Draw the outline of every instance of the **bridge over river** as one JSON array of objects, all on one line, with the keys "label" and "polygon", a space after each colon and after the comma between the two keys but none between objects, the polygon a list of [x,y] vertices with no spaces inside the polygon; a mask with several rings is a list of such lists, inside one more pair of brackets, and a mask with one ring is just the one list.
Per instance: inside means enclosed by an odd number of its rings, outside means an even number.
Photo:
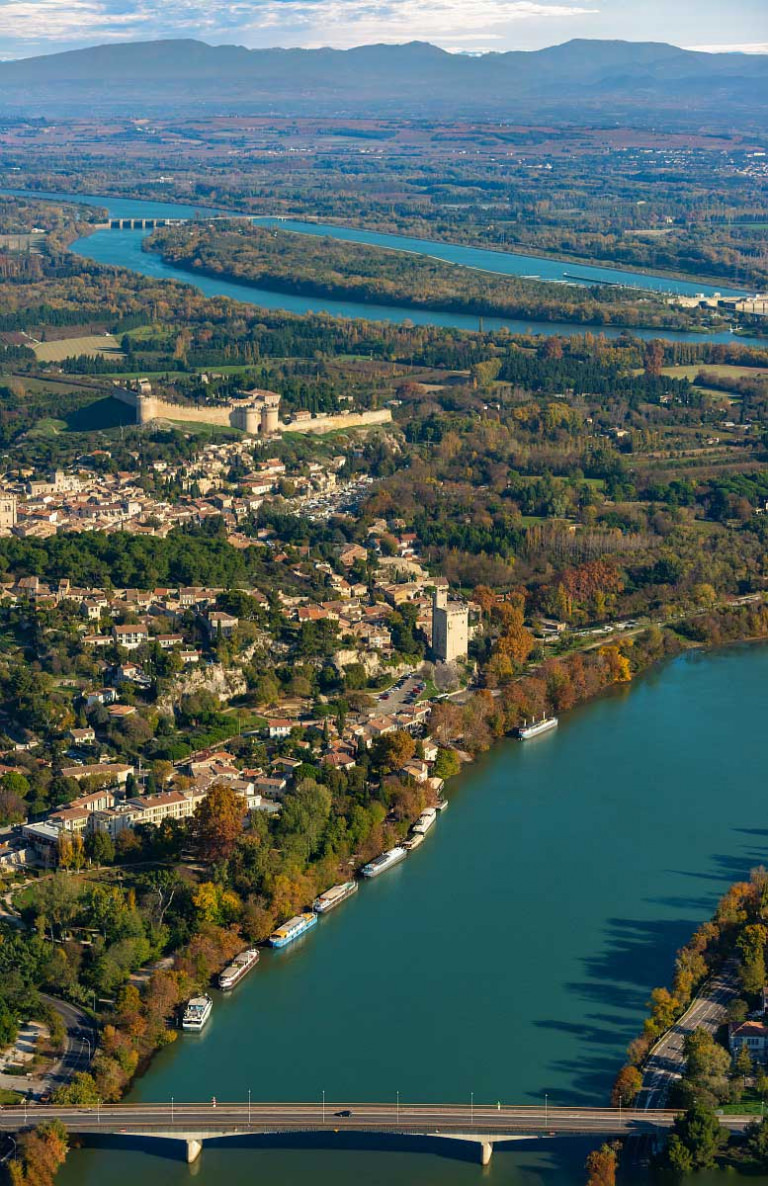
[{"label": "bridge over river", "polygon": [[225,215],[202,215],[193,217],[168,217],[133,215],[114,217],[103,223],[93,224],[93,230],[150,230],[162,227],[173,227],[193,223],[209,224],[215,222],[254,222],[254,217],[250,215],[229,214]]},{"label": "bridge over river", "polygon": [[[164,1104],[136,1103],[80,1107],[49,1105],[14,1105],[0,1110],[0,1131],[14,1132],[45,1120],[60,1119],[72,1133],[123,1136],[180,1143],[190,1164],[200,1155],[204,1141],[288,1134],[353,1134],[388,1135],[423,1139],[426,1147],[436,1140],[476,1144],[482,1165],[489,1164],[495,1143],[558,1136],[630,1137],[658,1133],[671,1128],[677,1113],[667,1109],[576,1108],[494,1105],[466,1104],[344,1103],[323,1101],[311,1103],[229,1103],[225,1102],[177,1103],[172,1099]],[[722,1123],[733,1132],[742,1132],[754,1116],[722,1116]]]}]

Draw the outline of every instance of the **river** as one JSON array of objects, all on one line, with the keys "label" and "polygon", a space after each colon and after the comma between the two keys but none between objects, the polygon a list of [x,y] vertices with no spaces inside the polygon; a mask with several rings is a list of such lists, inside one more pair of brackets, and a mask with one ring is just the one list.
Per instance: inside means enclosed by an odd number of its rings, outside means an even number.
[{"label": "river", "polygon": [[[526,745],[505,740],[448,786],[449,805],[421,849],[326,918],[292,950],[265,952],[259,967],[227,998],[217,997],[211,1024],[200,1037],[184,1036],[158,1056],[131,1096],[146,1100],[253,1099],[342,1100],[443,1101],[509,1102],[604,1103],[628,1042],[640,1028],[650,988],[669,980],[675,953],[729,885],[766,858],[764,705],[768,671],[768,647],[744,646],[713,653],[687,655],[566,716],[558,730]],[[309,1179],[318,1186],[379,1186],[396,1180],[404,1186],[470,1186],[480,1178],[505,1186],[576,1186],[583,1183],[584,1145],[554,1140],[497,1148],[491,1167],[412,1150],[207,1146],[195,1170],[200,1186],[249,1186],[254,1179],[281,1186]],[[190,1172],[185,1164],[129,1147],[74,1152],[61,1176],[61,1186],[183,1186]],[[721,1186],[719,1174],[697,1177],[698,1186]]]},{"label": "river", "polygon": [[[103,230],[72,243],[71,249],[82,257],[106,264],[124,267],[156,279],[172,279],[192,285],[207,296],[225,296],[247,304],[295,313],[322,312],[341,317],[398,323],[430,324],[473,331],[478,329],[479,319],[474,315],[287,294],[209,276],[199,276],[164,262],[159,255],[141,250],[147,230]],[[466,267],[508,275],[535,275],[547,280],[564,280],[567,274],[581,276],[593,283],[620,283],[641,288],[686,293],[714,293],[715,287],[698,282],[601,267],[381,233],[327,224],[263,218],[256,221],[307,234],[320,235],[430,256]],[[179,203],[118,198],[107,195],[82,195],[3,188],[0,193],[57,201],[78,201],[108,208],[110,217],[187,218],[216,211]],[[483,317],[483,326],[490,330],[506,328],[513,333],[571,336],[590,330],[614,337],[626,332],[619,327],[586,327],[578,324]],[[768,344],[764,338],[741,336],[735,339],[729,332],[707,334],[655,329],[631,329],[634,336],[645,339],[659,337],[680,342],[741,343],[765,349]],[[739,295],[735,290],[721,288],[723,295]]]}]

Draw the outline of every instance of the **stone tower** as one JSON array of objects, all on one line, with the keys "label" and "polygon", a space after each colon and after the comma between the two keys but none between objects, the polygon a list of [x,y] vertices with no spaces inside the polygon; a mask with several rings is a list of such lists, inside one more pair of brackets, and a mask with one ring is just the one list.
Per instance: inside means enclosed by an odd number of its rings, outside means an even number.
[{"label": "stone tower", "polygon": [[436,587],[433,596],[432,629],[432,650],[436,660],[447,663],[466,657],[468,650],[468,608],[461,603],[448,601],[448,590],[444,587]]}]

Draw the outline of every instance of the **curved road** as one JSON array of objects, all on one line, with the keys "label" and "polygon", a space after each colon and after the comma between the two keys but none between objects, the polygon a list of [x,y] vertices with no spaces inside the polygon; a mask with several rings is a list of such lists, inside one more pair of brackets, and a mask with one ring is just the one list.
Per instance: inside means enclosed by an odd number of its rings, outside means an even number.
[{"label": "curved road", "polygon": [[69,1081],[78,1071],[87,1071],[95,1053],[98,1036],[98,1030],[92,1019],[82,1010],[70,1003],[41,993],[42,999],[60,1015],[66,1028],[65,1046],[61,1057],[44,1079],[45,1089],[52,1090]]},{"label": "curved road", "polygon": [[636,1108],[655,1109],[664,1107],[672,1084],[682,1077],[685,1068],[684,1039],[700,1027],[714,1034],[727,1019],[728,1007],[739,994],[738,969],[736,962],[732,960],[704,986],[687,1011],[659,1040],[649,1055],[644,1068],[643,1086],[635,1103]]}]

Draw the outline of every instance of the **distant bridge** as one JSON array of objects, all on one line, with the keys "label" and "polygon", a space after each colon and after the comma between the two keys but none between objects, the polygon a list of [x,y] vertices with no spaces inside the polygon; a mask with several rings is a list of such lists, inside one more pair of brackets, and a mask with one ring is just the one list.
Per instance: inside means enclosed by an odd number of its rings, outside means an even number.
[{"label": "distant bridge", "polygon": [[147,217],[139,215],[112,218],[108,221],[94,225],[94,230],[130,230],[145,229],[149,230],[164,227],[173,227],[193,223],[207,224],[212,222],[235,221],[253,222],[254,216],[248,215],[230,214],[226,215],[214,215],[189,218],[167,217]]},{"label": "distant bridge", "polygon": [[[162,1104],[143,1103],[99,1105],[89,1108],[48,1105],[13,1105],[0,1110],[0,1131],[17,1131],[46,1120],[59,1119],[73,1132],[181,1142],[188,1162],[196,1161],[206,1140],[221,1140],[253,1136],[318,1135],[385,1135],[424,1139],[427,1146],[436,1140],[469,1143],[478,1147],[480,1163],[489,1164],[495,1144],[526,1139],[562,1136],[626,1137],[655,1134],[669,1129],[678,1113],[667,1109],[575,1108],[462,1104],[350,1103],[327,1102],[301,1103],[177,1103],[172,1099]],[[740,1132],[755,1119],[751,1116],[723,1116],[722,1123],[732,1131]]]}]

